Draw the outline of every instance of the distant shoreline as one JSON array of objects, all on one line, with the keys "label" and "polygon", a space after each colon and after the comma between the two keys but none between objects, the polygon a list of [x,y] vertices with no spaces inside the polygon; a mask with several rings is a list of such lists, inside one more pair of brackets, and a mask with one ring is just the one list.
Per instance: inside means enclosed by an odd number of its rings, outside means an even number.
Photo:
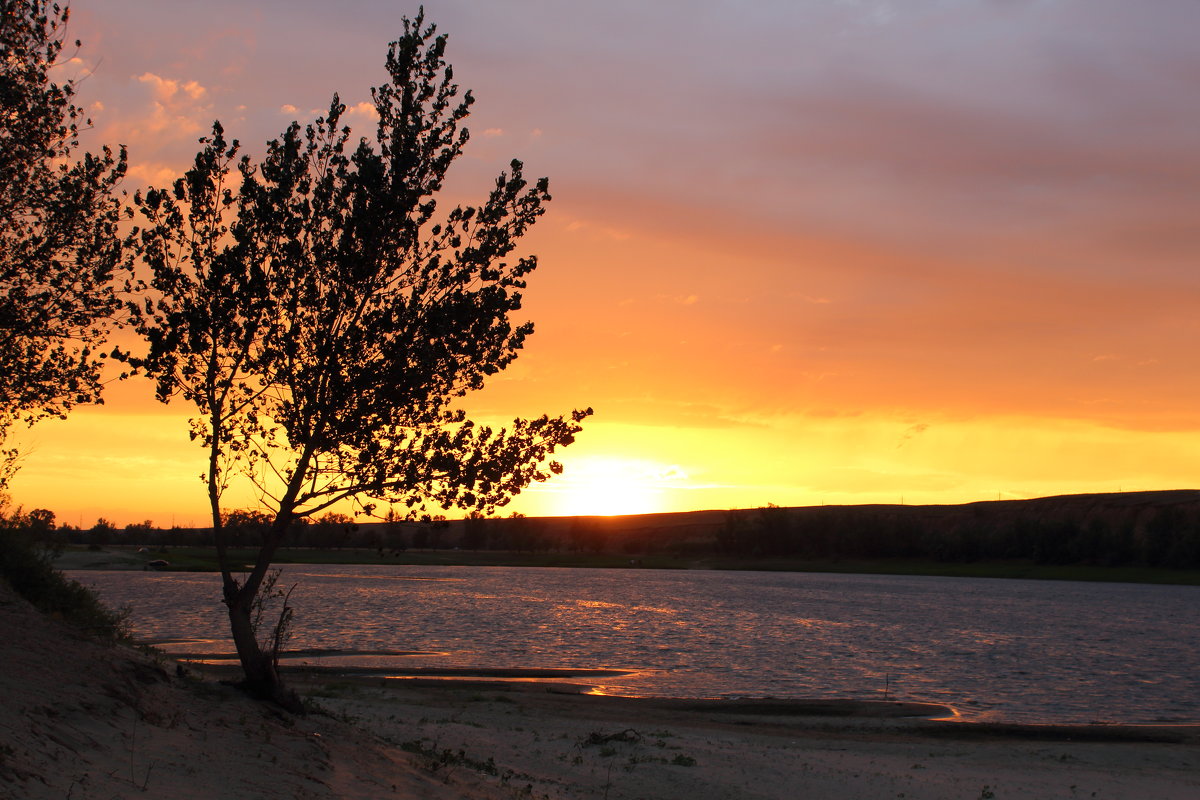
[{"label": "distant shoreline", "polygon": [[[1025,561],[980,561],[966,563],[908,559],[846,559],[828,560],[723,556],[686,557],[662,554],[622,555],[558,552],[544,553],[450,549],[442,550],[411,550],[390,553],[364,548],[283,548],[276,554],[275,564],[344,564],[400,566],[453,566],[623,569],[732,570],[1043,580],[1053,580],[1200,586],[1200,570],[1176,570],[1152,567],[1038,564]],[[151,561],[162,559],[170,563],[163,571],[218,572],[214,547],[143,547],[128,545],[92,550],[77,547],[64,551],[54,563],[61,570],[143,570]],[[233,560],[249,562],[254,557],[251,549],[236,549],[230,552]]]},{"label": "distant shoreline", "polygon": [[[490,517],[431,522],[367,521],[336,514],[295,522],[284,540],[294,547],[278,554],[278,563],[316,563],[603,568],[699,569],[887,574],[1200,585],[1200,490],[1172,490],[1065,496],[938,506],[886,505],[786,507],[678,512],[604,517]],[[209,528],[157,529],[145,522],[118,530],[110,525],[83,530],[65,526],[54,531],[55,543],[110,553],[107,568],[140,568],[156,558],[170,561],[169,570],[215,571],[214,532]],[[238,561],[254,560],[247,545],[261,540],[263,520],[255,518],[227,523],[223,532]],[[92,557],[70,555],[63,568],[95,568]],[[141,548],[155,553],[142,559],[125,557]]]}]

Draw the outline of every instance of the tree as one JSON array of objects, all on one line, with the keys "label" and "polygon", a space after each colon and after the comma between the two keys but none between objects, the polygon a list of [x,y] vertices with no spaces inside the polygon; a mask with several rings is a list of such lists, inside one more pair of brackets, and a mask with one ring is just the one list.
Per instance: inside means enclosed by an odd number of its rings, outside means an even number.
[{"label": "tree", "polygon": [[221,529],[224,534],[226,544],[236,547],[242,547],[257,542],[270,525],[271,519],[269,515],[259,510],[253,509],[235,509],[223,513],[221,521]]},{"label": "tree", "polygon": [[[434,195],[469,137],[459,126],[474,98],[461,96],[443,57],[446,40],[419,14],[389,48],[386,65],[390,81],[371,91],[379,120],[374,139],[353,141],[342,120],[346,108],[335,94],[328,115],[303,128],[296,122],[268,146],[260,164],[238,155],[238,142],[228,142],[218,121],[189,171],[170,188],[134,196],[145,224],[135,235],[133,252],[149,269],[148,294],[131,308],[149,351],[131,361],[156,379],[159,399],[179,397],[197,406],[191,432],[207,451],[206,482],[231,629],[250,691],[288,705],[295,703],[251,632],[251,608],[291,523],[350,499],[370,514],[379,504],[402,509],[407,519],[429,519],[432,509],[492,512],[529,484],[561,470],[549,455],[571,442],[591,409],[515,422],[500,431],[474,424],[455,403],[513,361],[533,326],[509,322],[536,258],[510,258],[517,241],[542,213],[549,196],[547,180],[527,183],[517,160],[498,179],[486,202],[439,213]],[[239,580],[226,556],[221,497],[237,470],[253,479],[272,518],[252,570]]]},{"label": "tree", "polygon": [[110,521],[100,516],[95,524],[90,530],[90,540],[92,544],[102,547],[111,543],[117,530],[114,524]]},{"label": "tree", "polygon": [[313,522],[311,533],[316,546],[324,548],[340,548],[348,545],[351,535],[359,528],[351,516],[335,512],[327,512]]},{"label": "tree", "polygon": [[[76,81],[52,82],[51,72],[59,63],[65,40],[69,9],[41,0],[0,0],[0,442],[14,420],[32,421],[45,416],[64,416],[74,404],[100,401],[100,368],[104,357],[97,349],[107,335],[109,320],[119,307],[112,279],[122,251],[117,228],[123,208],[113,191],[127,170],[125,148],[116,155],[106,146],[99,155],[86,153],[77,161],[80,130],[92,123],[74,103]],[[11,474],[16,454],[10,449],[0,456],[0,488]]]}]

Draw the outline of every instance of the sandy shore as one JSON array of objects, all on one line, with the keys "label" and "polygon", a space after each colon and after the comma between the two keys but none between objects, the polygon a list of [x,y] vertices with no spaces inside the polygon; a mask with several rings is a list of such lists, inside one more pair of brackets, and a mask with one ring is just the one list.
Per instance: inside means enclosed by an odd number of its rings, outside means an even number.
[{"label": "sandy shore", "polygon": [[639,700],[560,694],[539,686],[476,684],[450,690],[432,681],[397,687],[342,683],[324,685],[322,705],[383,737],[424,754],[424,764],[435,767],[442,753],[448,776],[477,771],[479,764],[496,764],[503,784],[534,797],[565,798],[890,798],[1200,798],[1200,734],[1186,729],[985,726],[892,715],[907,710],[902,704],[832,703],[789,703],[769,704]]},{"label": "sandy shore", "polygon": [[688,798],[928,798],[1200,798],[1200,732],[1185,728],[992,727],[896,715],[934,711],[897,704],[817,703],[738,704],[608,698],[577,694],[577,686],[532,682],[297,678],[298,685],[325,711],[296,719],[249,701],[228,687],[189,670],[179,676],[174,663],[134,651],[97,645],[33,611],[3,587],[0,598],[0,798],[293,798]]}]

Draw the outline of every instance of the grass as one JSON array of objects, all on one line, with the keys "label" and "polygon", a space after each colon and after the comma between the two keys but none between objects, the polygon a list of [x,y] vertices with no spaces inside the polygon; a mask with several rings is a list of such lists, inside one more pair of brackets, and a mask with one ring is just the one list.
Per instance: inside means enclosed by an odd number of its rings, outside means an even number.
[{"label": "grass", "polygon": [[[1090,565],[1050,565],[1021,561],[959,563],[906,559],[854,559],[820,560],[785,558],[753,558],[713,555],[703,556],[678,556],[667,554],[625,555],[563,552],[535,553],[505,551],[413,550],[381,557],[375,549],[347,549],[281,548],[274,561],[278,564],[326,564],[553,567],[564,568],[625,568],[742,570],[935,576],[1200,585],[1200,570],[1179,570],[1131,566],[1109,567]],[[206,547],[174,547],[141,554],[145,559],[164,558],[170,561],[170,571],[218,571],[215,549]],[[248,548],[229,551],[235,563],[251,564],[256,551]],[[131,553],[138,548],[124,548]]]}]

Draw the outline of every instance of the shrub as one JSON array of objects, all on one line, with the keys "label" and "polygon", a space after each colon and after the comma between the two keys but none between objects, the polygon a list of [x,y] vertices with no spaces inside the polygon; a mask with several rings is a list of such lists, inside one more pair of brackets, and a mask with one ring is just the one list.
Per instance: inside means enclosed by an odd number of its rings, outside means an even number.
[{"label": "shrub", "polygon": [[57,549],[39,536],[37,529],[20,509],[6,514],[0,506],[0,576],[19,594],[44,613],[59,616],[74,626],[102,640],[111,641],[128,641],[130,637],[127,609],[116,611],[108,609],[91,590],[74,580],[68,578],[52,566]]}]

